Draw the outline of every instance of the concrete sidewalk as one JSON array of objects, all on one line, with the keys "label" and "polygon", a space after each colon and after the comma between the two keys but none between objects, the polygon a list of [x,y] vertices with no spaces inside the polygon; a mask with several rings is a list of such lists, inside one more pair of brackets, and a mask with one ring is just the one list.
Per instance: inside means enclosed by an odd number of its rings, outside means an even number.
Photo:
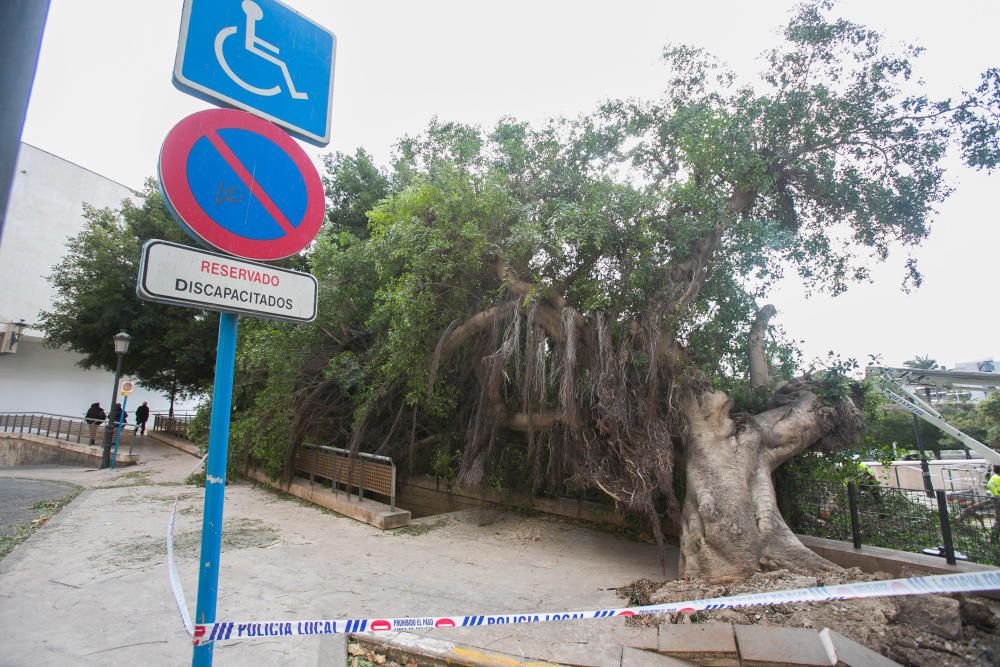
[{"label": "concrete sidewalk", "polygon": [[[239,482],[227,487],[218,620],[259,620],[386,617],[609,608],[623,605],[612,590],[640,578],[663,579],[655,547],[546,517],[529,518],[494,511],[474,510],[416,520],[407,529],[385,532]],[[168,514],[174,498],[181,495],[175,541],[179,571],[193,616],[203,489],[182,485],[197,459],[147,438],[137,439],[140,465],[114,471],[39,467],[1,469],[0,475],[72,482],[87,490],[0,564],[0,661],[5,665],[174,665],[190,663],[191,649],[169,590],[164,543]],[[620,665],[623,644],[642,643],[642,632],[626,629],[621,618],[432,631],[433,636],[526,658],[585,665]],[[216,665],[327,665],[331,643],[320,638],[290,638],[278,640],[248,640],[216,646]]]}]

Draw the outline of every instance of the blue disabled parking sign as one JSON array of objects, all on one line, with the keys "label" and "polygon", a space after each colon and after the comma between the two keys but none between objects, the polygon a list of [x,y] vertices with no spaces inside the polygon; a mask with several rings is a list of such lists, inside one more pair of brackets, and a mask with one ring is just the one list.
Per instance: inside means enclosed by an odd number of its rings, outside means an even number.
[{"label": "blue disabled parking sign", "polygon": [[329,144],[336,38],[332,33],[276,0],[185,0],[174,74],[174,83],[186,91],[244,110],[272,121],[309,142],[322,146]]}]

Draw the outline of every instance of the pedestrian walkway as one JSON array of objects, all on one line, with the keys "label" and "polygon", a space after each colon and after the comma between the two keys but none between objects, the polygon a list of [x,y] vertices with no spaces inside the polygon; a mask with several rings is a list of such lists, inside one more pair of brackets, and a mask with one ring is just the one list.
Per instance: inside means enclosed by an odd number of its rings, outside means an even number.
[{"label": "pedestrian walkway", "polygon": [[[608,608],[622,604],[613,590],[640,578],[663,579],[655,547],[550,517],[525,517],[493,510],[473,510],[417,520],[403,530],[383,531],[242,482],[227,486],[219,603],[219,619],[250,620],[387,617]],[[135,441],[141,464],[118,470],[44,467],[0,470],[0,475],[70,482],[86,488],[80,496],[0,564],[0,654],[5,665],[175,665],[189,662],[191,650],[169,591],[164,542],[168,514],[174,498],[180,496],[175,542],[178,566],[190,605],[194,602],[203,490],[183,483],[197,459],[145,436]],[[592,665],[619,665],[623,644],[638,639],[620,618],[431,631],[433,636],[492,651],[553,662]],[[221,644],[216,648],[216,665],[329,665],[322,653],[334,644],[321,638],[288,638]]]}]

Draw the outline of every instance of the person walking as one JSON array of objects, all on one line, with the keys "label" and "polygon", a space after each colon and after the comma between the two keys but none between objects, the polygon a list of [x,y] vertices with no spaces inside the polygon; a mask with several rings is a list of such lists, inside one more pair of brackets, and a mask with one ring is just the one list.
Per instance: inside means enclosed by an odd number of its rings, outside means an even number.
[{"label": "person walking", "polygon": [[143,435],[145,434],[146,426],[150,412],[146,401],[143,404],[137,408],[135,413],[136,423],[136,430],[138,434]]},{"label": "person walking", "polygon": [[87,411],[85,417],[86,422],[89,426],[90,432],[90,445],[96,445],[95,441],[97,428],[107,417],[106,413],[101,407],[99,402],[94,402]]},{"label": "person walking", "polygon": [[119,424],[123,425],[127,423],[128,412],[123,412],[121,403],[115,403],[111,410],[109,417],[109,423],[113,428],[117,428]]}]

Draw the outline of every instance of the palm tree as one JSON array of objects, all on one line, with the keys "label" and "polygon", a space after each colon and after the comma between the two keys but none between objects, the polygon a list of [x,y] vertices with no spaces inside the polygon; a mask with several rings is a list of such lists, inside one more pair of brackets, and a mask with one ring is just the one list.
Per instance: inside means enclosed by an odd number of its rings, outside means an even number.
[{"label": "palm tree", "polygon": [[935,359],[925,356],[915,355],[914,358],[903,362],[904,366],[917,369],[930,370],[940,368]]}]

